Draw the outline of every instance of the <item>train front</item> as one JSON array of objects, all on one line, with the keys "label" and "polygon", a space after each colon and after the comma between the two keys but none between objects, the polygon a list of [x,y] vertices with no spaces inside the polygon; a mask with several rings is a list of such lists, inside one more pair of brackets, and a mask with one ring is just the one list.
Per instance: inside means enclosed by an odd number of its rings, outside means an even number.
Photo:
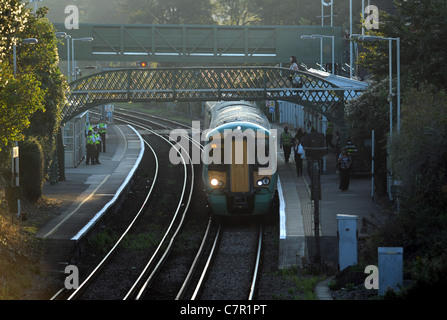
[{"label": "train front", "polygon": [[272,135],[270,131],[261,126],[246,122],[234,122],[218,126],[207,133],[204,152],[203,179],[212,214],[220,216],[253,215],[265,215],[270,212],[276,189],[277,180],[276,163],[276,136]]}]

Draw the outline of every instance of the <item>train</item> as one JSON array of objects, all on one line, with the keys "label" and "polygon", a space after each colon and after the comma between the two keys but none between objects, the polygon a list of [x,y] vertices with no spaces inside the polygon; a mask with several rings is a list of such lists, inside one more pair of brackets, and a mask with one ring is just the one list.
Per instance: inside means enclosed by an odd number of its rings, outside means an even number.
[{"label": "train", "polygon": [[276,136],[272,132],[270,123],[265,115],[254,102],[238,101],[221,101],[219,102],[206,102],[204,110],[204,127],[207,131],[204,140],[204,152],[202,177],[211,215],[220,217],[239,216],[263,216],[268,218],[278,204],[277,183],[278,175],[276,169]]}]

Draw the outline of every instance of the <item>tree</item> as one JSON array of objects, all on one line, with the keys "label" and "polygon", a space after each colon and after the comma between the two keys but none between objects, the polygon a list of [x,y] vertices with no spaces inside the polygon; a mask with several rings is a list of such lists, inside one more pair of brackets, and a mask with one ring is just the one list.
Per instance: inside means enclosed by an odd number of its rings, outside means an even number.
[{"label": "tree", "polygon": [[[3,58],[0,64],[0,149],[1,169],[7,168],[10,162],[5,154],[10,154],[10,147],[13,141],[22,141],[26,136],[28,141],[34,141],[33,146],[28,143],[22,144],[31,150],[42,147],[45,154],[45,159],[51,159],[54,150],[56,133],[59,127],[60,111],[65,101],[65,93],[67,85],[58,67],[59,60],[57,49],[57,41],[54,28],[45,17],[47,9],[43,7],[31,16],[29,10],[21,6],[14,6],[15,0],[0,0],[8,3],[9,7],[17,9],[9,11],[7,16],[0,21],[6,25],[0,25],[3,30],[10,32],[2,37],[2,54]],[[34,170],[41,167],[40,157],[31,156],[27,162],[31,169],[27,174],[24,182],[37,181],[33,186],[40,186],[44,178],[41,170]],[[17,42],[17,74],[15,78],[12,71],[13,57],[11,50],[6,50],[11,46],[12,40]],[[21,45],[21,39],[37,38],[39,43],[32,45]],[[31,200],[36,200],[40,193],[27,192]],[[17,24],[16,28],[10,28],[8,24]],[[35,161],[37,166],[33,167],[31,162]],[[46,166],[51,164],[47,161]],[[22,24],[17,23],[19,20]]]},{"label": "tree", "polygon": [[[376,31],[372,30],[370,34],[395,38],[400,36],[401,66],[401,80],[403,88],[407,87],[412,88],[419,82],[427,81],[439,87],[447,87],[447,56],[445,52],[447,45],[447,4],[446,0],[420,0],[414,1],[396,0],[397,15],[390,15],[381,11],[379,29]],[[376,79],[380,79],[388,75],[388,41],[370,43],[363,43],[367,51],[360,55],[360,61],[371,73]],[[394,54],[393,70],[396,70],[396,54]],[[393,41],[394,53],[396,49]]]},{"label": "tree", "polygon": [[162,1],[158,0],[133,0],[131,1],[122,1],[119,6],[119,11],[129,17],[129,22],[148,24],[213,24],[213,21],[211,11],[211,5],[209,0],[166,0]]},{"label": "tree", "polygon": [[[2,13],[0,17],[0,30],[2,30],[0,42],[0,55],[1,59],[0,64],[0,151],[4,151],[7,146],[10,146],[13,141],[20,141],[24,137],[23,132],[30,124],[30,118],[32,114],[38,110],[44,110],[43,99],[46,89],[41,87],[41,83],[34,74],[18,72],[18,76],[14,77],[13,72],[13,58],[12,51],[13,41],[20,39],[19,34],[25,30],[29,19],[29,13],[18,0],[0,0]],[[20,53],[20,46],[18,46],[18,52]]]},{"label": "tree", "polygon": [[218,24],[227,25],[242,25],[253,24],[259,22],[259,18],[256,14],[254,8],[254,0],[214,0],[213,3],[214,11],[213,15]]},{"label": "tree", "polygon": [[29,16],[22,3],[18,0],[0,0],[0,63],[2,63],[4,58],[8,53],[12,51],[13,40],[12,37],[15,33],[23,31],[25,27],[27,20]]},{"label": "tree", "polygon": [[37,137],[44,149],[45,154],[50,155],[53,149],[55,141],[54,139],[59,126],[60,117],[60,113],[65,101],[65,92],[68,88],[59,67],[59,58],[57,48],[57,39],[55,35],[56,31],[52,25],[45,16],[48,11],[48,8],[40,8],[35,15],[30,16],[27,28],[18,35],[22,38],[36,37],[39,41],[38,44],[31,46],[24,46],[21,48],[20,55],[19,73],[23,73],[34,74],[41,84],[41,88],[45,90],[44,109],[38,110],[30,116],[31,125],[25,131],[25,135]]},{"label": "tree", "polygon": [[13,141],[21,141],[24,137],[23,132],[30,124],[30,118],[32,114],[38,110],[44,110],[43,101],[45,91],[41,89],[39,81],[31,74],[24,74],[14,79],[11,69],[7,63],[3,62],[0,66],[0,151],[4,151],[6,147],[11,146]]},{"label": "tree", "polygon": [[386,79],[373,85],[359,97],[349,102],[346,107],[347,121],[349,124],[350,133],[354,144],[359,148],[365,159],[370,159],[371,152],[369,147],[364,147],[364,141],[371,138],[371,130],[375,131],[375,190],[377,194],[382,195],[386,193],[387,165],[387,143],[389,128],[389,104],[387,100],[388,90],[388,82]]}]

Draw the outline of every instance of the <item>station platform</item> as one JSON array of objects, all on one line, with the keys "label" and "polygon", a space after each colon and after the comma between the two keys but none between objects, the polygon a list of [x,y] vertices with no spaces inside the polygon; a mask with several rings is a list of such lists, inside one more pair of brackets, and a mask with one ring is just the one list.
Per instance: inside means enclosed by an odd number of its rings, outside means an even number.
[{"label": "station platform", "polygon": [[[280,269],[296,266],[300,267],[311,261],[315,255],[316,248],[314,244],[314,226],[312,202],[310,195],[310,180],[307,170],[307,161],[303,159],[303,175],[298,178],[292,151],[288,164],[285,163],[283,149],[279,149],[279,137],[283,130],[284,125],[272,124],[272,128],[277,130],[278,140],[278,191],[280,199],[280,235],[278,265]],[[382,214],[380,209],[371,197],[371,177],[351,177],[348,191],[339,190],[338,174],[335,169],[336,157],[334,153],[329,152],[326,158],[326,173],[321,173],[320,228],[319,232],[320,238],[320,253],[322,261],[328,262],[337,268],[338,261],[337,214],[357,215],[357,229],[359,233],[359,237],[364,236],[362,223],[364,218],[370,221],[374,221],[381,218]]]},{"label": "station platform", "polygon": [[144,144],[142,138],[135,129],[126,125],[108,125],[106,145],[106,153],[100,153],[99,160],[100,164],[86,166],[85,159],[75,168],[65,168],[66,180],[53,185],[44,184],[44,196],[52,199],[56,199],[62,202],[58,215],[50,220],[37,231],[36,238],[45,239],[43,262],[45,261],[44,269],[54,271],[61,268],[60,265],[69,262],[76,244],[100,221],[110,207],[114,205],[128,185],[142,158],[144,151]]}]

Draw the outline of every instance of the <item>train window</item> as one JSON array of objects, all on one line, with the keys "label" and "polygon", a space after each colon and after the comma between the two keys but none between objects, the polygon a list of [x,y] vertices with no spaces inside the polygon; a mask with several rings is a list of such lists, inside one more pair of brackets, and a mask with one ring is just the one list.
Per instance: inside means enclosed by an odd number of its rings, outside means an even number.
[{"label": "train window", "polygon": [[[224,165],[224,144],[219,141],[215,141],[211,139],[209,143],[211,147],[209,150],[209,156],[211,163],[208,165]],[[220,159],[220,160],[215,158],[217,157],[221,158]],[[220,153],[220,157],[219,156],[219,151]],[[217,149],[220,148],[220,150]]]},{"label": "train window", "polygon": [[268,167],[270,163],[270,159],[269,140],[267,135],[266,137],[260,138],[257,139],[255,154],[256,154],[256,159],[255,166],[256,168],[263,167]]}]

